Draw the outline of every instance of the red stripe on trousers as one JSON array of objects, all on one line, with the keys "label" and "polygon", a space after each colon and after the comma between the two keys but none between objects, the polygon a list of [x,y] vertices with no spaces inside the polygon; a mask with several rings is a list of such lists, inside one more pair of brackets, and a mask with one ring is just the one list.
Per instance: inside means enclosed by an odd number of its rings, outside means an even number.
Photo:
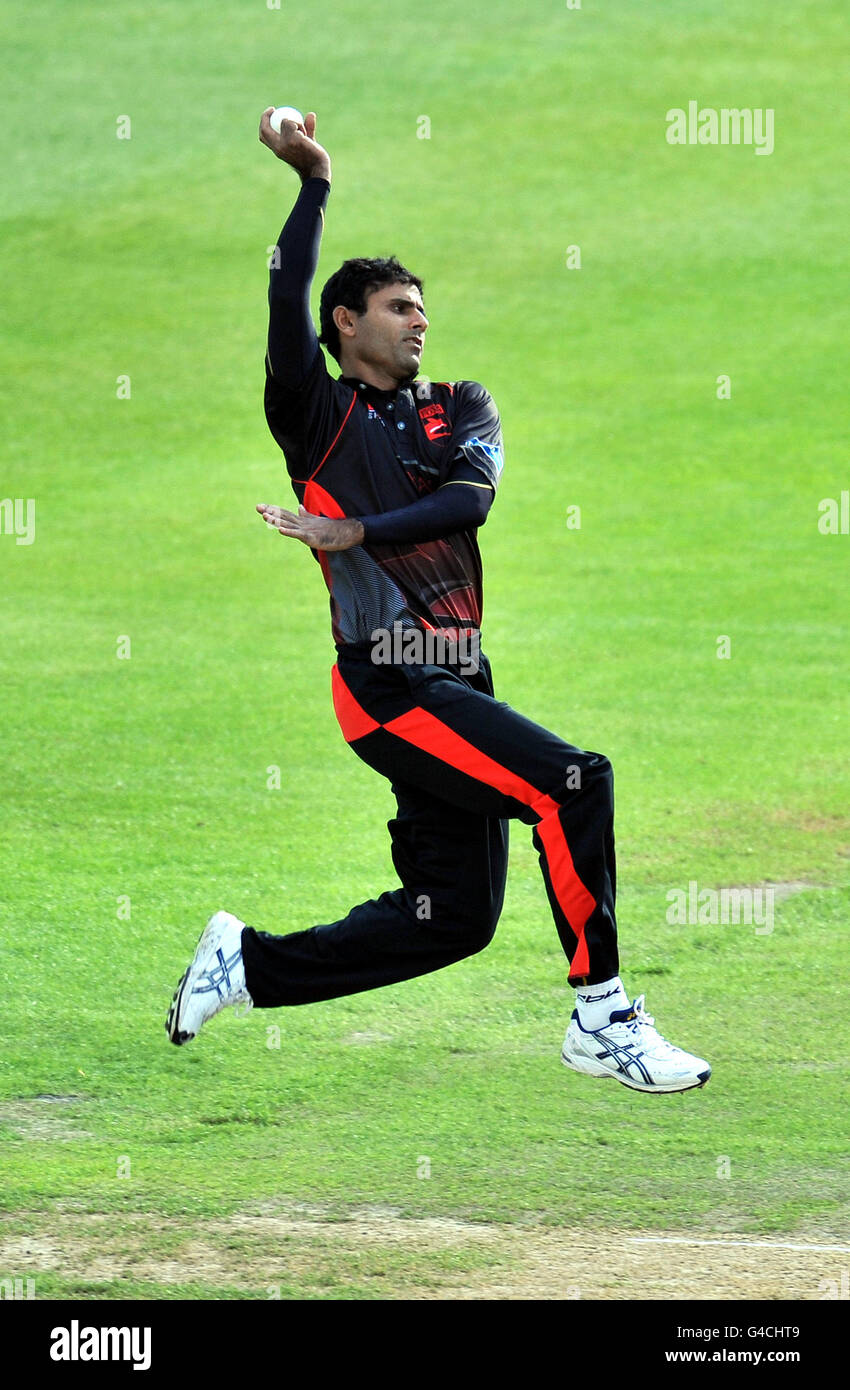
[{"label": "red stripe on trousers", "polygon": [[538,823],[537,830],[543,844],[552,884],[560,906],[577,937],[577,948],[571,963],[570,978],[578,978],[588,976],[590,972],[589,954],[584,931],[588,919],[596,906],[596,901],[578,876],[557,811],[545,817]]},{"label": "red stripe on trousers", "polygon": [[380,724],[370,717],[356,700],[345,683],[336,665],[332,669],[332,698],[336,716],[346,741],[352,742],[380,728]]},{"label": "red stripe on trousers", "polygon": [[556,802],[485,754],[423,708],[417,707],[382,726],[389,732],[393,733],[475,778],[530,806],[542,816],[559,808]]},{"label": "red stripe on trousers", "polygon": [[531,807],[540,817],[537,828],[545,853],[553,889],[559,904],[577,939],[577,948],[571,963],[570,979],[589,975],[589,954],[584,933],[585,925],[597,903],[577,874],[560,819],[558,803],[488,756],[427,711],[418,707],[381,726],[363,710],[344,682],[336,665],[332,669],[334,707],[345,739],[349,742],[381,727],[472,777]]}]

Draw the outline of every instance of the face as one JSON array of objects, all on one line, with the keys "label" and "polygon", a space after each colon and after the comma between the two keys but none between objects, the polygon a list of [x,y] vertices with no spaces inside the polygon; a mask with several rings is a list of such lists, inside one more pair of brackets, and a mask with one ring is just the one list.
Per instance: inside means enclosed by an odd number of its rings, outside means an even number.
[{"label": "face", "polygon": [[424,338],[429,322],[424,313],[420,291],[413,285],[391,284],[374,291],[367,296],[365,313],[361,316],[347,310],[342,310],[339,324],[341,341],[348,360],[355,359],[358,371],[369,369],[376,374],[400,381],[418,373],[424,345]]}]

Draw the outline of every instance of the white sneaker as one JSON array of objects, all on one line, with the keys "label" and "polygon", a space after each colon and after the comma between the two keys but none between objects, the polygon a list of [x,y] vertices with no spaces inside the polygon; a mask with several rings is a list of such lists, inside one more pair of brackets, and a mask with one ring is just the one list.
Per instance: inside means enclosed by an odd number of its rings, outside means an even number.
[{"label": "white sneaker", "polygon": [[231,914],[220,910],[211,917],[199,941],[193,958],[174,995],[165,1026],[170,1040],[179,1046],[193,1039],[203,1025],[224,1008],[231,1005],[246,1004],[248,1011],[254,1004],[245,986],[245,974],[241,945],[241,935],[245,924]]},{"label": "white sneaker", "polygon": [[653,1018],[644,1012],[644,996],[640,995],[629,1008],[611,1012],[609,1024],[595,1032],[584,1029],[579,1021],[577,1009],[573,1011],[561,1054],[562,1063],[575,1070],[596,1077],[612,1077],[630,1088],[646,1092],[675,1092],[704,1086],[711,1076],[711,1068],[707,1062],[668,1043],[655,1029]]}]

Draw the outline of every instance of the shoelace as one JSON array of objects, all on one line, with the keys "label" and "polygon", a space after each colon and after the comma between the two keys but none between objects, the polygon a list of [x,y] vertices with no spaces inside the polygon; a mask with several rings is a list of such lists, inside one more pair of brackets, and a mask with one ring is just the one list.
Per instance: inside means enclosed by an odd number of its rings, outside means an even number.
[{"label": "shoelace", "polygon": [[[635,1036],[642,1039],[645,1047],[648,1045],[654,1047],[656,1055],[665,1053],[674,1054],[679,1050],[660,1035],[655,1028],[655,1018],[644,1011],[645,995],[641,995],[634,1002],[632,1007],[635,1017],[627,1021],[625,1026],[634,1032]],[[639,1030],[639,1026],[647,1028],[649,1034],[642,1034]]]},{"label": "shoelace", "polygon": [[636,1018],[629,1020],[629,1024],[644,1024],[654,1028],[655,1018],[646,1012],[644,1007],[645,1001],[645,995],[641,994],[634,1002],[632,1007]]}]

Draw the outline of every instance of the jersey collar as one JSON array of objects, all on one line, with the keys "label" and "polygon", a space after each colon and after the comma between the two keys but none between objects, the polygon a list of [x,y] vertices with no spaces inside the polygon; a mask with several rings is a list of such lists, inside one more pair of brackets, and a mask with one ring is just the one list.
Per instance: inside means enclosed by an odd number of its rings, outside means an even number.
[{"label": "jersey collar", "polygon": [[401,381],[396,388],[388,389],[378,388],[363,382],[358,377],[340,376],[339,380],[350,387],[379,399],[388,400],[394,399],[400,389],[413,388],[417,380],[415,376]]}]

